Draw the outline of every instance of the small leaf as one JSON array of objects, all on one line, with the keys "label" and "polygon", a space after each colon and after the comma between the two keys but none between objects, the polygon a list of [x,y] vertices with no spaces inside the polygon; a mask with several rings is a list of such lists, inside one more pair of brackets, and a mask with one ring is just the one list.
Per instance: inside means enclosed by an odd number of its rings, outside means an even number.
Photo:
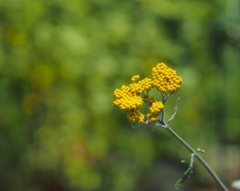
[{"label": "small leaf", "polygon": [[192,154],[188,156],[186,160],[181,160],[183,161],[187,162],[185,161],[190,158],[190,161],[188,169],[185,171],[181,179],[178,180],[175,185],[176,188],[180,188],[178,187],[181,186],[190,176],[193,172],[193,165],[194,161],[195,153],[192,153]]},{"label": "small leaf", "polygon": [[171,116],[167,122],[168,124],[173,118],[174,120],[174,118],[177,113],[178,108],[180,100],[180,98],[178,98],[177,101],[177,103],[175,107],[173,115]]},{"label": "small leaf", "polygon": [[186,170],[188,171],[185,171],[181,179],[179,179],[175,185],[176,188],[179,188],[190,176],[193,172],[193,168],[191,167],[190,167]]}]

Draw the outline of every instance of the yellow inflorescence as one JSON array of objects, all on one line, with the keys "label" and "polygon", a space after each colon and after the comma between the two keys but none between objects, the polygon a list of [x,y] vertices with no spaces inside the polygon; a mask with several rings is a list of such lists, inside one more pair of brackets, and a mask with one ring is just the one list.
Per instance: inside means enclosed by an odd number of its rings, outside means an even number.
[{"label": "yellow inflorescence", "polygon": [[126,95],[123,97],[118,99],[113,102],[114,105],[119,107],[122,110],[133,110],[138,108],[142,106],[143,102],[143,101],[140,97],[136,96],[132,96]]},{"label": "yellow inflorescence", "polygon": [[[148,78],[145,78],[137,83],[133,83],[128,86],[123,85],[121,88],[122,89],[116,89],[114,92],[114,97],[117,99],[112,103],[116,106],[123,110],[134,110],[142,106],[143,102],[142,98],[139,95],[145,91],[147,91],[151,89],[153,84],[152,80]],[[134,80],[139,80],[141,76],[137,75],[132,78],[132,82]]]},{"label": "yellow inflorescence", "polygon": [[180,84],[183,82],[181,77],[176,75],[176,71],[168,67],[163,63],[158,63],[156,67],[153,67],[152,72],[153,82],[154,80],[153,84],[157,89],[163,93],[167,92],[165,91],[173,92],[179,89],[180,88]]},{"label": "yellow inflorescence", "polygon": [[150,114],[147,115],[147,118],[152,122],[158,121],[156,120],[159,119],[155,116],[164,109],[164,106],[162,102],[156,101],[155,103],[154,101],[149,109],[150,110]]},{"label": "yellow inflorescence", "polygon": [[[156,122],[158,120],[157,116],[164,108],[163,102],[155,101],[153,96],[149,96],[148,91],[154,87],[163,93],[169,92],[173,92],[179,89],[182,82],[182,78],[176,75],[176,71],[168,67],[163,63],[158,63],[156,67],[153,67],[152,71],[152,75],[153,79],[147,78],[140,80],[140,76],[136,75],[131,78],[132,83],[127,86],[123,85],[120,89],[115,89],[114,96],[117,99],[112,103],[121,109],[121,110],[130,111],[130,112],[127,116],[130,122],[135,122],[142,123],[146,120],[144,119],[148,119],[152,122]],[[145,102],[147,102],[149,107],[150,113],[145,116],[141,113],[139,109],[143,104]]]},{"label": "yellow inflorescence", "polygon": [[141,87],[143,91],[150,91],[148,90],[152,89],[153,85],[153,83],[152,79],[148,78],[146,78],[138,82],[138,83]]},{"label": "yellow inflorescence", "polygon": [[161,103],[163,102],[155,101],[157,102],[153,102],[151,107],[149,109],[152,114],[154,114],[159,113],[162,109],[163,111],[164,105]]},{"label": "yellow inflorescence", "polygon": [[144,122],[144,118],[145,118],[143,114],[138,110],[134,110],[130,112],[127,116],[127,117],[130,122],[134,122],[138,121],[139,123],[143,123]]},{"label": "yellow inflorescence", "polygon": [[152,122],[154,122],[158,120],[158,118],[154,115],[151,113],[149,114],[147,114],[147,118]]},{"label": "yellow inflorescence", "polygon": [[132,84],[133,83],[139,80],[140,78],[140,76],[138,75],[133,76],[131,79]]}]

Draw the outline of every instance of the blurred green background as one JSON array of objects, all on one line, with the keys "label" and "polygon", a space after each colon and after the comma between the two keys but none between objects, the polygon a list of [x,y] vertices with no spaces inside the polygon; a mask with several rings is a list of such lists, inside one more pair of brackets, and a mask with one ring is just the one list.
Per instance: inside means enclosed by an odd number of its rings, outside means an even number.
[{"label": "blurred green background", "polygon": [[[69,1],[59,0],[10,0],[0,2],[0,166],[0,191],[80,191],[134,191],[175,191],[174,184],[188,167],[180,162],[189,155],[188,151],[163,129],[155,129],[155,133],[149,133],[149,127],[132,128],[126,118],[126,114],[113,106],[113,90],[129,83],[132,76],[138,74],[144,77],[151,77],[151,68],[159,62],[164,62],[177,71],[184,81],[180,90],[170,99],[166,108],[167,116],[170,116],[176,103],[177,97],[181,98],[180,108],[176,117],[171,123],[173,129],[195,148],[206,149],[204,157],[230,188],[232,181],[240,178],[240,109],[239,104],[240,82],[240,11],[240,2],[236,0],[194,0],[124,0],[120,1],[108,0],[73,0]],[[193,176],[179,190],[218,190],[218,186],[203,168],[200,163],[196,162]]]}]

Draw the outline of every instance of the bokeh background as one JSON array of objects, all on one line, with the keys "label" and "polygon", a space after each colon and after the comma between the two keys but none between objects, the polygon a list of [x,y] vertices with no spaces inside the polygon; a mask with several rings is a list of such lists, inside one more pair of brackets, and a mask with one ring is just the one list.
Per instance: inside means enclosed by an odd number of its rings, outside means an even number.
[{"label": "bokeh background", "polygon": [[[195,148],[207,150],[203,156],[231,190],[231,182],[240,178],[240,109],[239,105],[240,81],[240,2],[236,0],[194,0],[124,0],[120,1],[108,0],[73,0],[69,1],[59,0],[9,0],[0,2],[0,180],[0,190],[7,191],[107,191],[170,191],[175,190],[174,185],[188,167],[180,162],[189,155],[188,151],[163,129],[155,129],[154,133],[150,133],[148,127],[132,128],[126,117],[125,113],[112,106],[114,89],[129,83],[132,76],[138,74],[144,77],[151,77],[151,68],[159,62],[164,62],[177,71],[184,81],[179,91],[170,99],[166,108],[167,116],[171,116],[178,97],[182,98],[178,113],[171,123],[172,128]],[[196,161],[193,175],[179,190],[219,190],[219,188],[204,168]]]}]

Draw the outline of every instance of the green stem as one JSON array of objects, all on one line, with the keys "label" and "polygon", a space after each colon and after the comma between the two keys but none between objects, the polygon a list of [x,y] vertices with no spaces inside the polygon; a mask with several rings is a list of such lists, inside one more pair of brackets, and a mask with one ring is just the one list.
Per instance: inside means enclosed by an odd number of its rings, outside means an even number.
[{"label": "green stem", "polygon": [[202,164],[215,180],[222,189],[224,191],[228,191],[228,190],[224,184],[217,175],[203,158],[198,154],[196,152],[191,146],[187,143],[177,134],[167,125],[166,129],[178,140],[192,153],[194,153],[196,157]]}]

